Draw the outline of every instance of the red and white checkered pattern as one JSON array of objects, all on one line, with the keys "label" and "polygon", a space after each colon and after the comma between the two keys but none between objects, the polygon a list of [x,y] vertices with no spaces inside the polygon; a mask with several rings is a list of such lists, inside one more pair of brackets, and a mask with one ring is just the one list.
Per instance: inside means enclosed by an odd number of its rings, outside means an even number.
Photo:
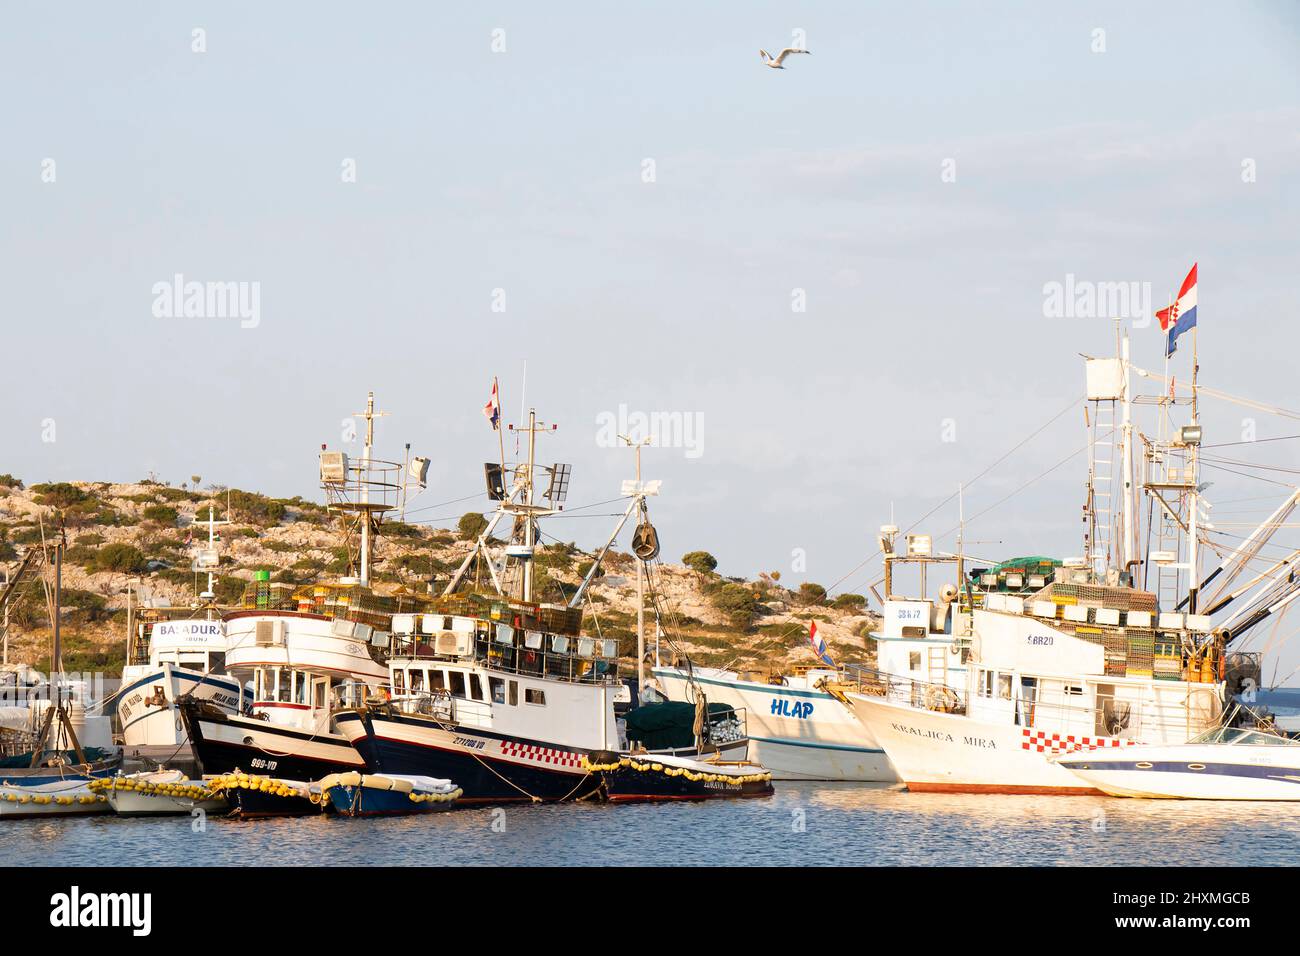
[{"label": "red and white checkered pattern", "polygon": [[526,745],[511,741],[501,741],[501,752],[506,756],[552,765],[580,769],[582,756],[578,753],[531,745]]},{"label": "red and white checkered pattern", "polygon": [[1092,750],[1133,745],[1139,741],[1102,737],[1092,737],[1068,735],[1063,736],[1057,733],[1050,733],[1022,728],[1022,750],[1055,754],[1086,750]]}]

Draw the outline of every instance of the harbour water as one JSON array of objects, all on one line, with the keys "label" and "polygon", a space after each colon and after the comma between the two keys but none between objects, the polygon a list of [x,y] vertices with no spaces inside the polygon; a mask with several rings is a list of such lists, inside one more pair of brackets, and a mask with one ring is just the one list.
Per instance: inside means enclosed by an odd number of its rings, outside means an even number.
[{"label": "harbour water", "polygon": [[297,818],[244,821],[209,818],[199,830],[190,818],[120,818],[105,816],[7,822],[0,830],[0,856],[10,865],[263,866],[413,864],[440,866],[497,865],[723,865],[746,866],[873,865],[1138,865],[1142,866],[1293,865],[1300,861],[1300,817],[1293,804],[1131,800],[1096,797],[1052,797],[916,794],[885,785],[786,783],[770,799],[620,806],[586,804],[463,809],[433,816],[378,819]]}]

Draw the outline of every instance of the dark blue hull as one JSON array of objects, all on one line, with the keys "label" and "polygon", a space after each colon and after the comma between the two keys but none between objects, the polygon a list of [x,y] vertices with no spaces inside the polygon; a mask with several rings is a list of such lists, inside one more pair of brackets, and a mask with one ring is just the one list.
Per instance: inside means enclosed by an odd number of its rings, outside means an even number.
[{"label": "dark blue hull", "polygon": [[454,805],[449,802],[413,802],[407,793],[370,787],[336,785],[327,791],[327,797],[333,809],[342,815],[366,817],[371,816],[391,816],[421,814],[444,811]]},{"label": "dark blue hull", "polygon": [[[572,766],[552,769],[498,758],[489,753],[476,753],[450,745],[441,746],[376,735],[369,717],[345,712],[337,717],[340,729],[346,733],[372,773],[414,774],[452,780],[463,792],[459,802],[469,804],[576,800],[592,795],[600,788],[600,778],[576,766],[577,754]],[[348,730],[348,724],[355,728],[356,721],[364,726],[366,732],[358,736]],[[543,746],[532,742],[520,741],[519,746]]]}]

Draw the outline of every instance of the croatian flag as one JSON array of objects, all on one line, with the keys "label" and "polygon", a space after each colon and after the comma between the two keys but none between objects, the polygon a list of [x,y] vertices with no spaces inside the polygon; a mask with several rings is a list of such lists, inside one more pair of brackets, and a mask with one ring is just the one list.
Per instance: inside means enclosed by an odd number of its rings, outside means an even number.
[{"label": "croatian flag", "polygon": [[1167,336],[1167,355],[1172,355],[1176,349],[1176,342],[1179,335],[1196,326],[1197,286],[1197,264],[1194,264],[1180,288],[1177,299],[1173,305],[1156,313],[1161,325]]},{"label": "croatian flag", "polygon": [[827,650],[826,642],[818,636],[817,631],[816,622],[812,621],[810,627],[810,642],[815,653],[822,662],[829,666],[834,667],[834,662]]},{"label": "croatian flag", "polygon": [[494,378],[490,399],[485,405],[483,409],[483,413],[490,423],[494,430],[499,429],[500,411],[497,380]]}]

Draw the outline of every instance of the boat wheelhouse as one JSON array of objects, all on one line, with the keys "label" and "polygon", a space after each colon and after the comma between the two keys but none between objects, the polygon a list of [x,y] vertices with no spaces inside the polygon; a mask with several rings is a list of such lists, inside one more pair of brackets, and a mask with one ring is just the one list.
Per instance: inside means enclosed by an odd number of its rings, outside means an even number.
[{"label": "boat wheelhouse", "polygon": [[[665,746],[658,752],[691,758],[707,755],[743,760],[748,751],[743,712],[711,710],[702,699],[697,710],[670,703],[646,704],[618,718],[628,692],[618,673],[619,643],[582,632],[582,604],[588,587],[624,524],[636,513],[640,517],[633,544],[638,563],[638,596],[643,597],[649,562],[658,556],[657,536],[646,515],[645,497],[658,493],[658,482],[642,482],[639,476],[622,487],[628,508],[566,605],[539,603],[533,598],[533,562],[539,538],[538,518],[561,511],[568,487],[569,465],[536,466],[536,435],[545,429],[529,412],[527,460],[515,467],[513,485],[505,489],[505,461],[486,465],[488,493],[500,505],[442,594],[423,614],[394,617],[388,699],[341,700],[335,723],[362,755],[371,774],[409,774],[452,779],[464,791],[460,802],[563,801],[601,793],[603,779],[586,758],[595,753],[649,751],[645,740],[629,739],[629,728],[649,726],[637,718],[653,710],[664,725],[685,722],[685,746]],[[486,570],[496,593],[460,590],[474,561]],[[508,516],[513,524],[509,540],[498,549],[492,531]],[[644,663],[643,600],[638,607],[638,672]],[[534,492],[543,474],[548,479],[544,493]]]},{"label": "boat wheelhouse", "polygon": [[[962,573],[964,522],[959,523],[957,586],[946,587],[939,607],[929,599],[924,580],[916,598],[898,596],[891,585],[892,568],[902,560],[931,561],[929,536],[912,535],[904,552],[895,526],[882,528],[881,545],[885,566],[884,626],[876,635],[880,668],[848,695],[857,714],[877,737],[908,789],[959,792],[1097,793],[1096,787],[1052,758],[1061,754],[1113,752],[1130,747],[1180,745],[1219,725],[1229,696],[1227,650],[1232,641],[1300,597],[1296,552],[1261,573],[1254,565],[1259,550],[1300,501],[1300,489],[1292,490],[1284,502],[1203,577],[1198,557],[1206,522],[1197,465],[1202,434],[1198,416],[1194,358],[1190,402],[1168,393],[1131,398],[1130,375],[1154,376],[1130,366],[1127,338],[1119,334],[1117,359],[1087,359],[1086,409],[1090,435],[1084,518],[1084,556],[1059,563],[1035,558],[972,573],[968,581]],[[1141,481],[1137,480],[1131,405],[1144,398],[1159,411],[1155,436],[1138,433],[1143,449]],[[1191,404],[1191,424],[1175,428],[1170,417],[1175,404]],[[943,677],[959,659],[965,680]],[[1138,491],[1149,497],[1144,530]],[[1145,557],[1138,557],[1138,541],[1148,541]]]}]

